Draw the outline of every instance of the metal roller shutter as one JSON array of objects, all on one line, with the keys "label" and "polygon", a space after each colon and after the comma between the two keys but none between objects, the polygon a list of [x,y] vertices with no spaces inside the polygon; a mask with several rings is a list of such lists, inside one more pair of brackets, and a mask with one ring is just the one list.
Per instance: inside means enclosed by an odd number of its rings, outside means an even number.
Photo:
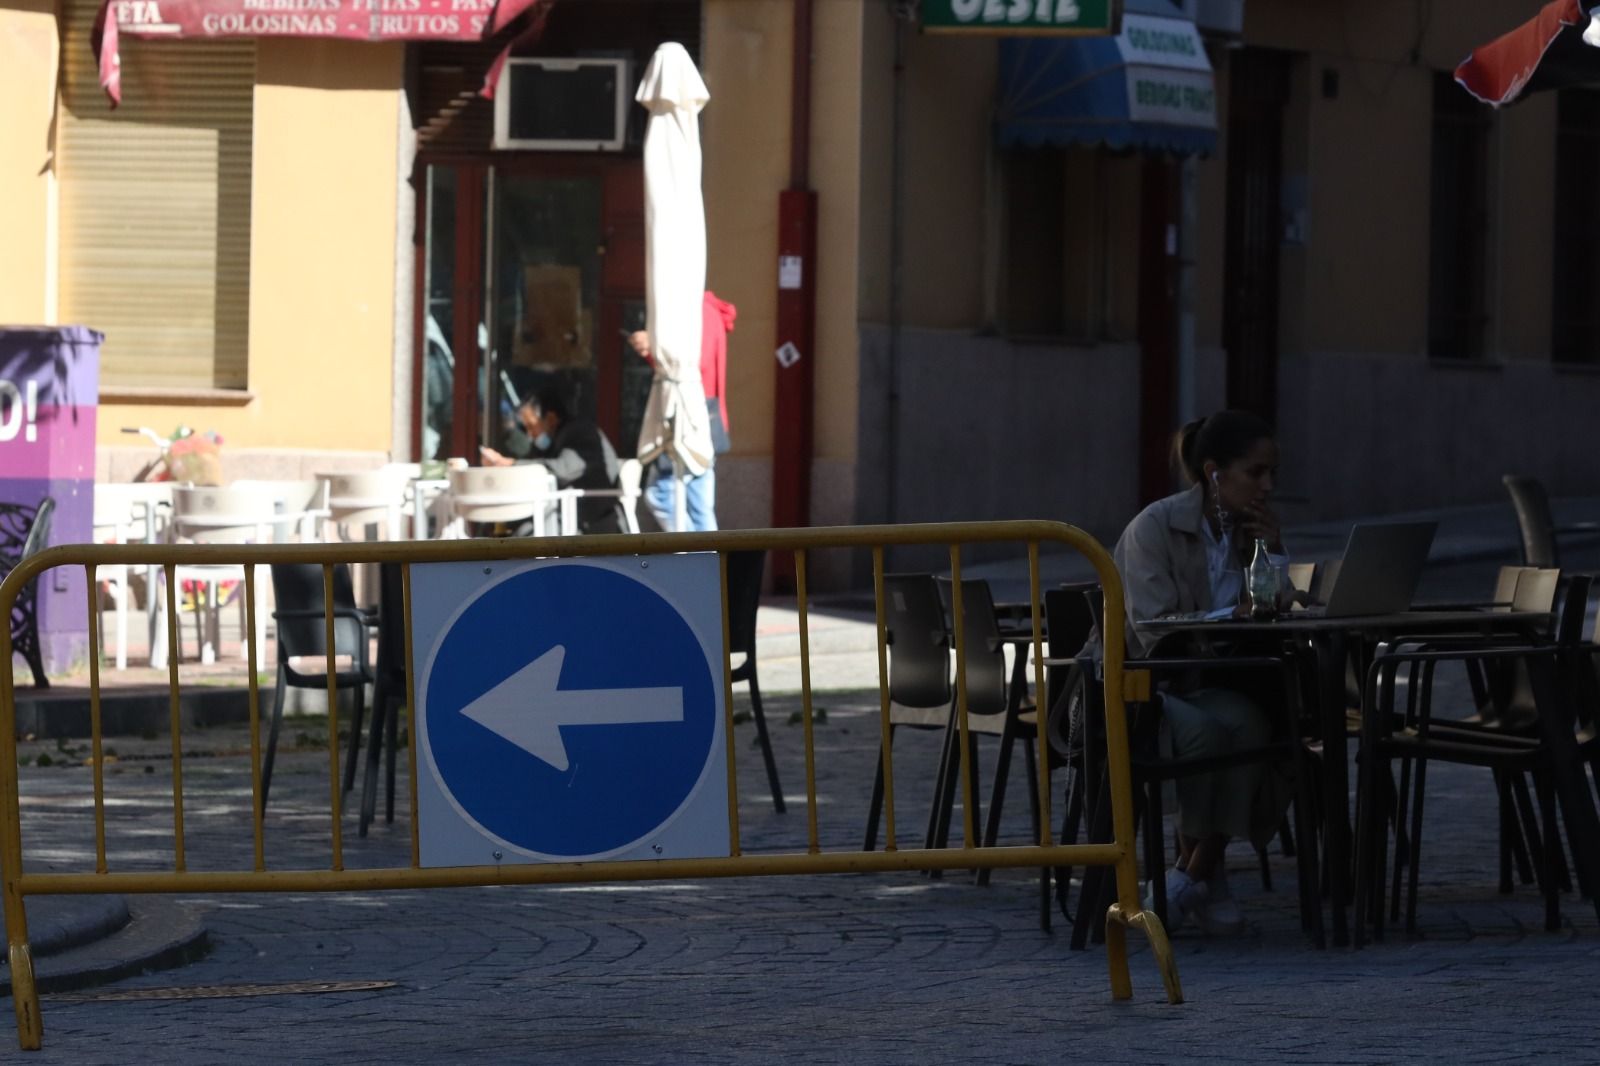
[{"label": "metal roller shutter", "polygon": [[255,47],[253,40],[197,41],[122,40],[123,105],[113,111],[99,86],[89,37],[99,0],[66,0],[64,22],[65,73],[57,158],[60,198],[60,317],[104,331],[101,384],[112,387],[241,388],[247,385],[253,102]]}]

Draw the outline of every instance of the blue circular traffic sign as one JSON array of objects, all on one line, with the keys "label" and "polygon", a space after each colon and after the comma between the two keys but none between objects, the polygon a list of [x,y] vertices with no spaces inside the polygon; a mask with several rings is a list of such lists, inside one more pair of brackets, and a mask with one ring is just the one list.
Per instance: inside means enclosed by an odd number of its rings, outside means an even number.
[{"label": "blue circular traffic sign", "polygon": [[557,859],[591,858],[639,844],[671,820],[697,790],[717,738],[718,679],[698,635],[674,606],[648,585],[608,567],[577,563],[546,565],[522,571],[486,589],[459,612],[439,641],[424,679],[423,747],[445,794],[464,817],[492,836],[526,852]]}]

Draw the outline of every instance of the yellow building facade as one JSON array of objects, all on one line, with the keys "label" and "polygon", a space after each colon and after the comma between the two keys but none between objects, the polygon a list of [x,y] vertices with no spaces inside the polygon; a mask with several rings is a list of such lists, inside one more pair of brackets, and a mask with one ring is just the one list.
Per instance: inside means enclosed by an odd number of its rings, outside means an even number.
[{"label": "yellow building facade", "polygon": [[[227,477],[291,477],[422,457],[426,320],[417,305],[428,300],[431,173],[494,174],[500,188],[485,195],[483,210],[497,211],[514,185],[599,160],[612,176],[638,163],[638,144],[610,159],[578,153],[493,151],[456,112],[487,107],[461,92],[434,109],[453,46],[270,38],[230,42],[122,40],[124,104],[115,110],[92,88],[85,30],[94,0],[5,0],[0,5],[0,90],[8,101],[0,124],[0,323],[54,325],[76,320],[106,333],[98,425],[100,478],[124,480],[152,454],[122,429],[146,425],[164,434],[180,424],[221,434]],[[763,526],[770,518],[779,191],[788,185],[794,13],[792,0],[707,0],[685,5],[662,32],[687,26],[713,101],[702,114],[709,252],[708,287],[739,307],[738,324],[729,338],[728,393],[734,450],[719,462],[719,511],[725,526]],[[854,510],[856,409],[854,391],[862,7],[856,0],[816,2],[810,173],[821,202],[818,269],[817,381],[815,522],[849,522]],[[231,315],[219,279],[212,317],[162,336],[152,318],[185,319],[195,303],[162,243],[190,209],[209,186],[216,218],[214,277],[227,275],[230,247],[247,247],[247,272]],[[100,210],[105,198],[126,191],[115,175],[118,151],[152,153],[153,130],[165,128],[170,180],[147,174],[152,192],[132,214],[153,228],[140,239]],[[244,71],[249,113],[218,116],[189,99]],[[584,23],[570,31],[552,18],[558,44],[597,32]],[[118,259],[99,250],[137,238],[151,243]],[[635,76],[650,53],[637,34],[618,44],[633,48]],[[248,161],[229,156],[241,124],[248,139]],[[492,58],[494,47],[469,46],[468,64]],[[206,328],[217,338],[215,356],[204,353]],[[128,352],[134,335],[144,342],[136,360]],[[629,2],[599,1],[618,15]],[[122,269],[143,254],[144,271]]]},{"label": "yellow building facade", "polygon": [[[739,307],[727,368],[732,451],[718,459],[718,512],[724,526],[761,526],[772,520],[774,464],[783,455],[774,352],[780,332],[779,194],[793,184],[792,132],[805,115],[806,184],[817,196],[814,442],[808,519],[815,524],[988,518],[1066,518],[1110,540],[1166,472],[1151,462],[1183,414],[1247,402],[1276,419],[1284,437],[1284,509],[1289,520],[1498,499],[1500,474],[1514,469],[1543,475],[1557,493],[1586,492],[1594,442],[1581,415],[1598,400],[1600,351],[1558,344],[1551,292],[1567,282],[1554,197],[1557,175],[1585,147],[1568,116],[1584,101],[1549,94],[1492,116],[1463,106],[1449,91],[1448,70],[1474,45],[1520,22],[1526,6],[1505,0],[1452,14],[1403,11],[1378,0],[1249,0],[1233,32],[1205,39],[1215,77],[1216,148],[1185,168],[1175,156],[1085,143],[1017,149],[996,143],[1001,44],[994,38],[926,35],[890,0],[557,0],[545,42],[529,54],[648,56],[653,41],[686,36],[712,96],[702,116],[709,288]],[[137,281],[93,264],[87,234],[119,232],[75,185],[74,144],[102,145],[96,124],[124,122],[169,88],[146,64],[159,49],[148,41],[124,41],[125,115],[83,93],[52,0],[0,0],[0,323],[80,323],[107,331],[111,365],[101,380],[100,475],[124,478],[150,455],[121,428],[217,430],[230,477],[309,475],[494,441],[506,391],[527,387],[526,374],[478,385],[468,369],[448,369],[480,345],[504,353],[547,351],[529,323],[535,283],[591,287],[570,332],[594,341],[581,373],[568,374],[626,455],[630,397],[641,373],[616,335],[642,308],[642,283],[628,258],[641,239],[636,142],[618,154],[494,150],[489,105],[474,98],[493,47],[260,39],[240,45],[248,55],[248,246],[241,302],[211,308],[213,324],[228,320],[243,341],[219,344],[206,365],[183,336],[143,368],[116,361],[120,337],[138,326]],[[596,259],[538,273],[539,204],[594,202]],[[1174,313],[1150,294],[1168,283],[1176,292],[1179,246],[1187,250],[1185,393],[1173,369],[1151,359],[1153,319]],[[1440,272],[1460,256],[1434,206],[1470,193],[1483,224],[1471,235],[1480,270],[1459,279]],[[159,68],[219,78],[244,62],[206,57],[207,42],[162,42]],[[1481,180],[1468,189],[1441,172],[1433,146],[1467,136],[1481,156]],[[222,135],[213,151],[217,173],[175,167],[196,189],[246,180]],[[241,195],[217,195],[217,276],[228,274]],[[810,12],[809,107],[796,107],[796,14]],[[95,285],[113,285],[123,332],[78,312]],[[432,406],[430,365],[457,393]],[[1578,430],[1536,433],[1541,411]],[[1192,216],[1185,218],[1176,195],[1192,181]],[[65,23],[82,21],[81,0],[65,2]],[[1151,182],[1170,182],[1164,208]]]}]

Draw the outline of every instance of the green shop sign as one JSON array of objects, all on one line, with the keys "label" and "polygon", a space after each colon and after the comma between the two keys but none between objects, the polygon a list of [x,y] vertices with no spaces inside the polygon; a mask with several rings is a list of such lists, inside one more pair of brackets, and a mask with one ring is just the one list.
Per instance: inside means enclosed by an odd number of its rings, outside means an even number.
[{"label": "green shop sign", "polygon": [[1059,34],[1064,35],[1110,35],[1117,32],[1121,5],[1120,0],[921,0],[922,26],[929,32],[970,33],[1016,35]]}]

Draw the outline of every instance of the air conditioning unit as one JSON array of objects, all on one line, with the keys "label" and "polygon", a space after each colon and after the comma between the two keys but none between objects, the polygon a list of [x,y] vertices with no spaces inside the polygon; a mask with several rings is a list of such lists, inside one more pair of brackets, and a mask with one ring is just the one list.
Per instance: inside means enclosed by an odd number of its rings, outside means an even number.
[{"label": "air conditioning unit", "polygon": [[618,151],[625,147],[628,109],[632,94],[629,60],[619,58],[513,58],[507,61],[496,90],[494,148],[557,151]]}]

